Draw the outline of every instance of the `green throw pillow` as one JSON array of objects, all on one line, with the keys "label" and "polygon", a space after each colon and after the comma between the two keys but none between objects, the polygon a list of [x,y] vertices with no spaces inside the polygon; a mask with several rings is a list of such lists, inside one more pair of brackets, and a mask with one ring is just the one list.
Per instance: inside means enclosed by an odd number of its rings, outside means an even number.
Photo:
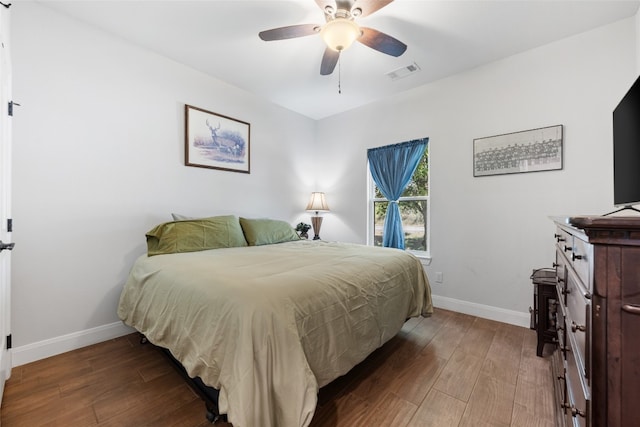
[{"label": "green throw pillow", "polygon": [[148,256],[163,254],[198,251],[209,249],[225,248],[247,246],[244,236],[237,217],[231,215],[167,222],[159,225],[146,233]]},{"label": "green throw pillow", "polygon": [[256,246],[300,240],[300,238],[291,225],[284,221],[268,219],[248,219],[240,217],[240,223],[246,240],[249,246]]}]

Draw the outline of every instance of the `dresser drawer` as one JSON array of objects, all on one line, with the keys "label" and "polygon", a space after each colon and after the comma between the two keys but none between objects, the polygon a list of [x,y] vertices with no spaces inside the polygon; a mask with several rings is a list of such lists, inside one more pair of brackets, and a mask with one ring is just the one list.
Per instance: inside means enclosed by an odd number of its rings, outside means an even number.
[{"label": "dresser drawer", "polygon": [[565,407],[566,399],[565,368],[564,358],[559,350],[553,352],[551,359],[551,365],[554,384],[553,382],[554,387],[555,403],[555,415],[556,427],[565,427],[566,425]]},{"label": "dresser drawer", "polygon": [[556,311],[556,326],[557,334],[559,342],[559,348],[564,351],[564,346],[566,342],[566,326],[565,322],[566,314],[566,308],[563,302],[561,301],[557,304]]},{"label": "dresser drawer", "polygon": [[593,257],[593,246],[577,237],[574,237],[573,242],[573,248],[571,253],[567,252],[568,259],[571,259],[572,265],[583,285],[589,292],[592,292],[591,279],[591,261]]},{"label": "dresser drawer", "polygon": [[578,427],[589,427],[590,412],[590,393],[584,382],[576,364],[576,360],[573,356],[572,352],[567,352],[565,363],[565,371],[566,395],[565,413],[567,424]]},{"label": "dresser drawer", "polygon": [[588,371],[588,334],[590,334],[590,301],[585,296],[586,292],[577,279],[573,271],[568,271],[567,278],[566,310],[565,317],[565,327],[567,343],[573,342],[575,347],[574,352],[579,371],[585,378],[589,377]]},{"label": "dresser drawer", "polygon": [[556,271],[557,287],[558,295],[565,304],[566,302],[566,289],[567,283],[568,261],[564,255],[561,249],[556,249],[556,260],[555,265]]},{"label": "dresser drawer", "polygon": [[566,254],[567,257],[570,257],[573,247],[574,236],[559,228],[558,227],[554,235],[556,242],[556,246],[559,251]]}]

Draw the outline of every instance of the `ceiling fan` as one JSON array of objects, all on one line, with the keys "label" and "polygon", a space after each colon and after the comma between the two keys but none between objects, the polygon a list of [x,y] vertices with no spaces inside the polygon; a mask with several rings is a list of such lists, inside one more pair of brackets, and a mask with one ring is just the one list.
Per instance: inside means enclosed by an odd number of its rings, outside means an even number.
[{"label": "ceiling fan", "polygon": [[396,57],[402,55],[407,48],[405,44],[391,36],[374,29],[360,26],[354,21],[358,18],[368,16],[392,2],[394,0],[314,0],[324,12],[326,23],[322,25],[318,24],[301,24],[271,29],[260,32],[259,37],[265,41],[280,40],[320,34],[327,45],[321,62],[320,75],[328,75],[333,72],[338,61],[341,52],[346,49],[355,41],[359,42],[380,52]]}]

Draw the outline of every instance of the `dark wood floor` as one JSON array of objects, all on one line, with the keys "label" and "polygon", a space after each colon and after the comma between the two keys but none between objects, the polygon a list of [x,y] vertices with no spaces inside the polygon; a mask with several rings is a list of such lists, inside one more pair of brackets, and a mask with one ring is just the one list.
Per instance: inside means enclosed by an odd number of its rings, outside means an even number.
[{"label": "dark wood floor", "polygon": [[[437,310],[431,318],[409,320],[400,333],[347,375],[322,389],[312,427],[345,426],[441,427],[452,426],[554,426],[550,359],[535,357],[535,331],[444,310]],[[6,385],[0,420],[1,426],[102,426],[207,426],[204,404],[183,381],[164,356],[151,346],[140,346],[138,335],[134,334],[15,368]],[[217,423],[222,427],[231,424]]]}]

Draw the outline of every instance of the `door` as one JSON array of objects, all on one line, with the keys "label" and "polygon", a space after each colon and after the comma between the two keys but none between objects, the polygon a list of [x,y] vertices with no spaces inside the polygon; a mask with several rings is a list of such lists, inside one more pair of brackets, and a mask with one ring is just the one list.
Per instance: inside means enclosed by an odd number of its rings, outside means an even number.
[{"label": "door", "polygon": [[10,205],[11,193],[11,124],[8,105],[11,98],[11,67],[9,37],[9,8],[0,4],[0,404],[2,399],[5,380],[9,378],[11,373],[11,354],[8,339],[10,332],[11,307],[10,302],[11,295],[10,280],[11,275],[10,266],[10,257],[12,247],[11,238],[11,227],[9,221],[11,214]]}]

